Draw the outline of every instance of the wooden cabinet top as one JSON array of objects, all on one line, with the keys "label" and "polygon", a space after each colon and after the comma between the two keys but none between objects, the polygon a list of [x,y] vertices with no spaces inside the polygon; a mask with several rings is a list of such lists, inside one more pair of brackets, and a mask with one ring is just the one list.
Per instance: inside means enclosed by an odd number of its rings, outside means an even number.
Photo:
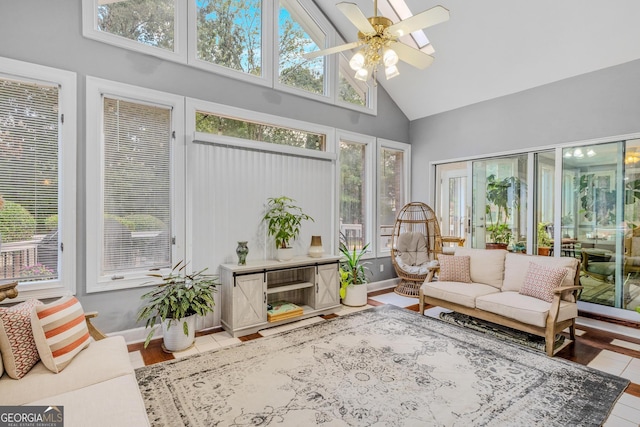
[{"label": "wooden cabinet top", "polygon": [[246,265],[229,264],[221,264],[220,268],[236,273],[242,273],[259,272],[267,270],[273,270],[309,266],[319,265],[337,262],[341,257],[339,256],[326,255],[317,258],[306,256],[298,256],[289,261],[267,260],[257,260],[247,261]]}]

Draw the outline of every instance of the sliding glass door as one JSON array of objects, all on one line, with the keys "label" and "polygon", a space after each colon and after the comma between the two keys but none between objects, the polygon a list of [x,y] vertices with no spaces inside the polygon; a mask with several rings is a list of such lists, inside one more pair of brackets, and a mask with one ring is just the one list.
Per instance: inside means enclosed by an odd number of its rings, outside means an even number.
[{"label": "sliding glass door", "polygon": [[472,224],[471,229],[472,247],[478,248],[493,247],[513,248],[522,244],[526,239],[527,230],[526,223],[527,175],[527,155],[514,156],[473,161],[472,170]]}]

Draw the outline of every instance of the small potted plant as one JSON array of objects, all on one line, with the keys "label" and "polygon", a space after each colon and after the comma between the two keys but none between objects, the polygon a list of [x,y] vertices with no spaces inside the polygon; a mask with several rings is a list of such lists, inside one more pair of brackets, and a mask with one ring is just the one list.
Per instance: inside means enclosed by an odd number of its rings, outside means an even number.
[{"label": "small potted plant", "polygon": [[306,220],[314,221],[313,218],[303,212],[301,208],[295,204],[295,200],[285,196],[274,198],[269,198],[267,201],[266,213],[261,220],[266,223],[268,235],[274,237],[277,250],[277,260],[284,261],[290,260],[293,256],[294,251],[290,244],[293,240],[297,239],[300,233],[301,223]]},{"label": "small potted plant", "polygon": [[181,351],[191,346],[194,342],[195,324],[195,315],[203,316],[212,311],[215,305],[213,294],[219,284],[217,275],[205,274],[206,269],[191,273],[185,273],[186,263],[180,260],[167,275],[151,274],[149,276],[158,278],[162,281],[150,291],[140,297],[146,301],[138,312],[138,321],[146,320],[146,327],[151,329],[144,344],[145,349],[156,332],[158,320],[162,326],[164,348],[168,351]]},{"label": "small potted plant", "polygon": [[547,230],[549,224],[540,222],[537,228],[537,249],[538,255],[548,256],[550,254],[552,243],[552,241]]},{"label": "small potted plant", "polygon": [[365,245],[360,251],[356,251],[355,245],[352,251],[341,241],[340,248],[343,258],[340,263],[340,279],[341,285],[340,292],[340,296],[344,305],[357,307],[366,305],[367,301],[367,273],[369,270],[367,266],[370,262],[363,262],[362,257],[366,252],[369,245]]}]

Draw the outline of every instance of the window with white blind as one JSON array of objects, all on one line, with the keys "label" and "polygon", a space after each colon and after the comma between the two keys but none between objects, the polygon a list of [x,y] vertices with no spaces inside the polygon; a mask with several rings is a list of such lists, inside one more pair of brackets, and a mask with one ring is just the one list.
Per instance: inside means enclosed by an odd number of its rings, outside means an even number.
[{"label": "window with white blind", "polygon": [[[74,256],[75,234],[73,215],[75,208],[75,119],[75,74],[1,58],[0,60],[0,144],[0,282],[19,281],[20,298],[56,296],[72,293],[75,289],[73,283],[74,272],[68,260]],[[65,214],[72,219],[64,221]],[[69,118],[65,124],[64,116]]]},{"label": "window with white blind", "polygon": [[[88,285],[90,291],[107,290],[135,286],[149,281],[148,273],[170,268],[172,264],[172,248],[176,230],[173,216],[174,196],[174,154],[177,142],[174,136],[178,98],[170,96],[166,99],[159,93],[138,94],[129,92],[123,85],[115,85],[110,91],[107,83],[96,92],[93,86],[88,84],[88,96],[99,98],[97,105],[95,98],[91,101],[97,108],[98,117],[93,119],[97,129],[87,129],[91,134],[100,137],[95,143],[100,146],[100,150],[91,150],[90,162],[100,173],[92,177],[88,205],[97,214],[89,216],[90,227],[88,231],[92,245],[89,260],[93,267]],[[136,93],[143,89],[131,89]]]}]

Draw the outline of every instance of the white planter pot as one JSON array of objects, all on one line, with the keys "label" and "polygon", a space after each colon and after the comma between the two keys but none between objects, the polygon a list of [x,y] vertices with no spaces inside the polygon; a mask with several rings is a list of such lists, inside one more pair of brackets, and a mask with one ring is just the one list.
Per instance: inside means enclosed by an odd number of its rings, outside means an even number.
[{"label": "white planter pot", "polygon": [[360,285],[349,285],[346,289],[346,293],[345,297],[342,301],[343,305],[354,307],[358,307],[363,306],[367,304],[367,284],[362,284]]},{"label": "white planter pot", "polygon": [[294,249],[292,248],[278,248],[277,251],[276,257],[278,261],[287,261],[291,260],[294,256]]},{"label": "white planter pot", "polygon": [[[196,315],[192,315],[179,320],[169,319],[162,323],[163,337],[164,348],[168,351],[173,352],[185,350],[193,344],[195,339],[195,323]],[[188,328],[188,335],[184,335],[183,322],[187,322]]]}]

